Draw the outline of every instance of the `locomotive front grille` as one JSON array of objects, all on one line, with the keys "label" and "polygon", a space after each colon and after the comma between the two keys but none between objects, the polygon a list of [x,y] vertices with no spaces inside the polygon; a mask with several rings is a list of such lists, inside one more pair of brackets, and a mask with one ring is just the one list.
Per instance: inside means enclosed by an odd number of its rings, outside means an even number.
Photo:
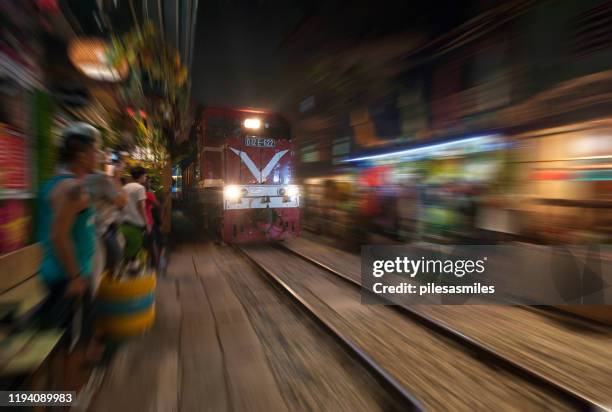
[{"label": "locomotive front grille", "polygon": [[224,187],[223,198],[224,210],[254,209],[267,208],[299,208],[300,198],[298,186],[292,185],[231,185]]}]

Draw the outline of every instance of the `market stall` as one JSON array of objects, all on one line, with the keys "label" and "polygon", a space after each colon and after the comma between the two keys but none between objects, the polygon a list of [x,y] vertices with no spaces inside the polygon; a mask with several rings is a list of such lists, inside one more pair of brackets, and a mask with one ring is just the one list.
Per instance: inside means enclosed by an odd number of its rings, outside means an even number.
[{"label": "market stall", "polygon": [[493,185],[499,182],[505,168],[507,143],[501,135],[483,135],[437,142],[387,153],[364,156],[348,160],[359,162],[360,166],[359,190],[370,205],[379,204],[368,208],[371,231],[402,240],[426,239],[438,241],[452,241],[473,239],[477,236],[476,229],[479,197],[488,192]]},{"label": "market stall", "polygon": [[571,125],[559,128],[533,131],[516,136],[517,146],[517,160],[520,172],[514,195],[522,200],[520,210],[523,217],[523,231],[525,235],[539,233],[538,240],[548,242],[587,243],[609,243],[612,238],[612,140],[609,136],[612,132],[612,119],[602,119],[595,121]]},{"label": "market stall", "polygon": [[0,223],[0,254],[10,252],[24,247],[30,240],[30,229],[32,225],[32,200],[35,195],[37,182],[35,165],[37,145],[36,138],[37,115],[36,106],[38,93],[44,91],[41,69],[38,62],[40,48],[34,39],[37,28],[35,19],[21,11],[8,6],[2,15],[2,41],[0,45],[0,148]]}]

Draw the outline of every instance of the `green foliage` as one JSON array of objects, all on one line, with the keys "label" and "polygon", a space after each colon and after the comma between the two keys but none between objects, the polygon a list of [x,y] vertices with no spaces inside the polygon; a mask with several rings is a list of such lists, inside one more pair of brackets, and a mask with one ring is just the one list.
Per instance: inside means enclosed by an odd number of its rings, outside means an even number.
[{"label": "green foliage", "polygon": [[165,160],[167,155],[174,159],[177,147],[176,138],[186,132],[188,126],[189,88],[187,68],[182,64],[179,53],[158,34],[151,23],[147,22],[142,28],[137,28],[120,38],[115,37],[112,42],[112,50],[108,59],[115,65],[120,65],[127,61],[131,74],[122,92],[123,98],[130,106],[144,110],[145,116],[141,117],[137,109],[132,117],[136,132],[136,145],[151,149],[158,160]]},{"label": "green foliage", "polygon": [[36,140],[36,153],[37,159],[36,170],[37,174],[36,179],[36,184],[39,185],[50,178],[54,173],[56,154],[55,145],[53,144],[52,127],[53,104],[50,95],[43,91],[36,91],[33,97],[33,107],[34,133]]}]

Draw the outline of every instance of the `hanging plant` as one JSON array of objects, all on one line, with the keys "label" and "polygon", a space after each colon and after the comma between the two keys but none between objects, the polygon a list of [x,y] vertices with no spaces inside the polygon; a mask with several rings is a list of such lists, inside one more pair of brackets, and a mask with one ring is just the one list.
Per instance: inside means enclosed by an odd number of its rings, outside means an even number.
[{"label": "hanging plant", "polygon": [[124,36],[112,38],[112,50],[108,58],[112,65],[117,65],[127,61],[130,68],[130,76],[121,94],[126,104],[144,110],[146,118],[139,116],[138,112],[131,116],[136,130],[136,143],[152,150],[158,159],[165,159],[167,155],[174,157],[176,138],[186,131],[188,115],[189,88],[187,68],[182,64],[179,53],[165,41],[148,21],[142,28],[138,27]]}]

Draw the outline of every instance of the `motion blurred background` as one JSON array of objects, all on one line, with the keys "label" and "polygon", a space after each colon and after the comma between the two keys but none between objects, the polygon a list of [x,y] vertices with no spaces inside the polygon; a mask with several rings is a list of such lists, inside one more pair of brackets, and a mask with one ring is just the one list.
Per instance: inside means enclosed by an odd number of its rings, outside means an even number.
[{"label": "motion blurred background", "polygon": [[[304,225],[312,231],[342,239],[351,248],[367,242],[425,240],[439,242],[493,242],[511,240],[545,243],[570,243],[609,242],[611,233],[610,188],[612,143],[609,114],[611,31],[607,30],[612,14],[610,2],[527,1],[423,2],[331,2],[259,3],[222,2],[202,10],[201,43],[197,46],[196,61],[205,71],[194,76],[193,98],[216,104],[270,107],[287,115],[292,126],[292,136],[299,150],[297,175],[304,188]],[[187,166],[185,190],[189,189],[190,170]]]},{"label": "motion blurred background", "polygon": [[[40,256],[33,250],[38,190],[55,173],[60,130],[75,120],[89,122],[101,131],[106,156],[100,169],[121,157],[129,166],[145,166],[163,210],[162,232],[205,231],[202,216],[206,206],[200,203],[204,169],[203,108],[260,109],[281,115],[290,128],[295,169],[290,183],[299,185],[302,237],[355,252],[364,244],[434,243],[438,244],[611,245],[612,236],[612,0],[432,0],[419,2],[378,0],[2,0],[0,11],[0,260],[0,275],[28,266],[33,279]],[[558,349],[556,359],[541,357],[547,373],[564,377],[609,402],[609,331],[585,337],[577,330],[564,331],[548,320],[549,335],[540,334],[540,321],[525,320],[510,309],[434,309],[449,312],[448,318],[482,333],[481,338],[506,345],[506,335],[517,337],[504,347],[521,359],[530,359],[522,345]],[[219,275],[230,252],[213,252],[218,266],[183,251],[185,274],[198,264]],[[176,332],[162,315],[153,346],[144,346],[141,353],[157,355],[158,343]],[[357,255],[341,255],[309,246],[343,266],[348,260],[358,268]],[[595,319],[611,322],[609,305]],[[0,296],[11,291],[8,280],[0,283]],[[202,325],[200,318],[184,330],[194,332]],[[514,324],[494,331],[498,319]],[[161,289],[175,288],[183,280],[169,281]],[[207,299],[198,294],[190,304],[199,305]],[[578,374],[584,363],[591,362],[589,373]],[[565,376],[555,368],[567,359]],[[173,219],[179,209],[184,220]],[[612,256],[603,256],[608,268]]]},{"label": "motion blurred background", "polygon": [[[88,120],[102,129],[107,149],[141,153],[130,157],[156,165],[158,186],[168,192],[174,175],[174,192],[193,190],[197,157],[194,151],[198,108],[204,105],[264,108],[282,113],[289,120],[299,159],[297,177],[304,186],[304,222],[313,231],[326,231],[358,245],[378,235],[393,240],[433,239],[437,241],[512,238],[540,242],[609,242],[611,229],[610,108],[611,7],[608,1],[437,1],[413,4],[394,2],[282,1],[41,1],[5,2],[2,13],[2,246],[4,253],[25,244],[33,227],[30,199],[53,168],[56,131],[70,119]],[[163,165],[167,166],[165,186],[161,182]]]}]

